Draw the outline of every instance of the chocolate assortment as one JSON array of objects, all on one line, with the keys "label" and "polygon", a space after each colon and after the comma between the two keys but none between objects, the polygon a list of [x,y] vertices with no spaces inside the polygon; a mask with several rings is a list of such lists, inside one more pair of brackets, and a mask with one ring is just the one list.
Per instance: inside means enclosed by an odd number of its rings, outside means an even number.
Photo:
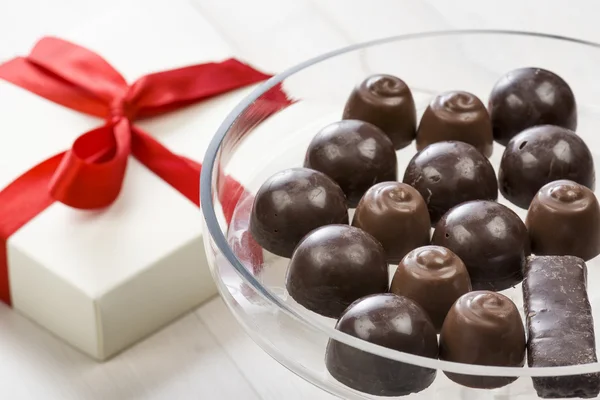
[{"label": "chocolate assortment", "polygon": [[357,207],[351,224],[373,235],[384,247],[388,263],[398,263],[407,253],[415,248],[429,244],[430,238],[430,219],[425,202],[417,190],[408,185],[397,182],[385,182],[374,185],[366,192]]},{"label": "chocolate assortment", "polygon": [[304,162],[304,167],[313,169],[324,173],[336,182],[343,190],[351,207],[355,207],[365,192],[375,183],[387,181],[395,181],[397,177],[397,160],[393,144],[387,136],[377,127],[369,123],[356,120],[345,120],[330,124],[317,133],[309,145]]},{"label": "chocolate assortment", "polygon": [[515,136],[508,144],[502,157],[498,174],[499,186],[502,195],[516,206],[527,209],[538,190],[547,183],[557,180],[566,179],[574,181],[594,190],[595,186],[595,174],[593,158],[591,153],[584,141],[574,132],[557,126],[545,125],[528,129]]},{"label": "chocolate assortment", "polygon": [[493,138],[491,121],[485,105],[473,94],[461,91],[445,92],[435,97],[424,112],[417,131],[416,142],[417,150],[421,150],[430,144],[445,141],[459,141],[467,143],[473,146],[485,156],[490,157],[493,151]]},{"label": "chocolate assortment", "polygon": [[410,161],[403,177],[403,182],[412,186],[421,194],[426,201],[432,224],[437,223],[444,214],[453,207],[470,200],[496,200],[498,196],[498,187],[495,172],[489,160],[474,147],[466,143],[455,141],[445,141],[432,144],[417,153]]},{"label": "chocolate assortment", "polygon": [[[426,312],[416,303],[408,298],[387,293],[374,295],[362,298],[351,305],[338,320],[335,329],[366,341],[395,350],[430,358],[438,358],[438,344],[435,329]],[[326,350],[325,363],[330,374],[337,380],[356,390],[379,396],[401,396],[422,391],[431,385],[436,376],[436,370],[411,365],[368,353],[340,342],[330,339]]]},{"label": "chocolate assortment", "polygon": [[577,127],[577,111],[575,97],[569,85],[559,76],[552,72],[539,68],[521,68],[509,72],[496,83],[490,95],[488,107],[492,123],[494,139],[500,144],[505,145],[516,135],[525,129],[540,125],[555,125],[574,131]]},{"label": "chocolate assortment", "polygon": [[[555,73],[538,68],[523,68],[506,73],[492,89],[487,109],[475,94],[462,91],[445,92],[432,98],[417,126],[416,106],[409,85],[395,75],[371,75],[350,91],[341,119],[317,131],[305,153],[304,168],[291,168],[271,176],[255,194],[249,229],[253,239],[264,249],[289,261],[284,285],[295,306],[337,320],[335,330],[395,351],[462,364],[508,367],[517,371],[511,376],[481,376],[444,372],[453,382],[470,388],[493,389],[512,384],[527,359],[530,368],[579,365],[597,361],[592,309],[586,288],[587,262],[600,254],[600,205],[594,193],[595,173],[592,152],[577,133],[577,109],[574,94],[566,82]],[[332,378],[353,389],[377,396],[402,396],[426,390],[436,378],[436,370],[393,360],[329,339],[324,362]],[[540,398],[591,398],[600,395],[600,372],[574,376],[533,377],[533,384]],[[513,300],[500,293],[522,282],[526,324]],[[399,171],[396,151],[410,145],[415,139],[417,151],[403,171]],[[489,161],[494,141],[505,146],[497,172]],[[515,206],[527,210],[525,221],[498,200],[498,193]],[[389,264],[398,265],[390,281]],[[356,208],[349,225],[349,208]]]},{"label": "chocolate assortment", "polygon": [[[587,292],[587,266],[582,259],[571,256],[540,256],[529,258],[525,268],[525,278],[523,284],[524,305],[528,332],[528,366],[533,367],[550,367],[576,365],[597,362],[593,316]],[[596,398],[600,392],[600,373],[591,373],[586,375],[546,377],[533,377],[533,385],[540,398]]]}]

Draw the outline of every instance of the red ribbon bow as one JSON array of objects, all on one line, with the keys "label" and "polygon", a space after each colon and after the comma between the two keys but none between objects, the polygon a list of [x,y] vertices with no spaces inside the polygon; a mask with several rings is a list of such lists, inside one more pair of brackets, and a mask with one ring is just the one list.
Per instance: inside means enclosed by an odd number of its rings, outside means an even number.
[{"label": "red ribbon bow", "polygon": [[[11,304],[6,243],[11,235],[55,201],[80,209],[94,209],[110,205],[119,194],[130,154],[194,203],[199,206],[200,164],[171,152],[148,134],[131,124],[134,120],[160,115],[222,93],[264,80],[270,77],[234,59],[229,59],[220,63],[202,64],[146,75],[129,86],[123,77],[100,56],[84,48],[57,38],[43,38],[36,45],[29,56],[15,58],[0,66],[0,78],[71,109],[105,119],[105,125],[85,133],[76,139],[71,149],[47,159],[22,175],[0,192],[0,296],[0,300]],[[279,91],[269,115],[289,104],[284,93]],[[238,192],[241,187],[233,180],[232,183]]]}]

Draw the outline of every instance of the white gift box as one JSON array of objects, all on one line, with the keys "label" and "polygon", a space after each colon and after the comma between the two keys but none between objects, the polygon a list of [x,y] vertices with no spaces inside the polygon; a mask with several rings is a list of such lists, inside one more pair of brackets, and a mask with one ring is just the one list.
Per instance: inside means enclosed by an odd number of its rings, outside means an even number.
[{"label": "white gift box", "polygon": [[[13,308],[82,351],[99,360],[108,358],[193,308],[216,293],[204,253],[201,211],[186,198],[130,156],[121,194],[110,207],[99,211],[76,210],[55,202],[10,237],[7,244],[9,277]],[[186,0],[171,0],[146,6],[142,1],[130,2],[70,35],[60,36],[101,55],[130,82],[148,73],[233,57],[226,43],[202,16]],[[0,144],[0,187],[5,186],[39,162],[67,149],[80,134],[102,125],[103,121],[60,106],[0,79],[0,128],[3,134]],[[252,88],[248,87],[207,100],[182,110],[136,124],[174,152],[201,162],[207,143],[225,116]]]}]

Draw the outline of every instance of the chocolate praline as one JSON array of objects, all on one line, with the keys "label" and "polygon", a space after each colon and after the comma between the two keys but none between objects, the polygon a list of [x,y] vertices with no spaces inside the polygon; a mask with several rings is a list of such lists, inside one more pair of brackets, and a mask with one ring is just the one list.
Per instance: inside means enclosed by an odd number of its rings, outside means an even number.
[{"label": "chocolate praline", "polygon": [[369,123],[356,120],[345,120],[332,123],[318,132],[309,145],[305,158],[304,166],[322,172],[334,180],[343,190],[351,207],[355,207],[367,189],[376,183],[386,181],[395,181],[397,177],[397,159],[393,144],[387,136],[377,127]]},{"label": "chocolate praline", "polygon": [[429,315],[437,331],[440,331],[444,320],[451,307],[460,296],[471,291],[471,282],[466,267],[460,258],[450,250],[439,246],[425,246],[415,249],[406,255],[397,268],[391,283],[390,292],[410,298],[419,304]]},{"label": "chocolate praline", "polygon": [[464,203],[453,208],[443,216],[436,226],[432,239],[432,244],[446,247],[455,253],[466,265],[471,281],[474,290],[489,290],[500,291],[515,285],[523,280],[523,266],[527,256],[531,254],[529,239],[526,227],[518,215],[504,205],[490,201],[472,201]]},{"label": "chocolate praline", "polygon": [[526,222],[531,242],[532,252],[537,255],[570,255],[579,257],[586,261],[596,257],[600,252],[600,207],[595,195],[591,190],[584,186],[568,180],[558,180],[550,183],[541,188],[532,202],[527,215]]},{"label": "chocolate praline", "polygon": [[286,288],[293,299],[308,309],[324,316],[336,318],[354,301],[366,295],[386,292],[388,287],[388,269],[383,248],[371,235],[357,228],[346,225],[329,225],[317,229],[308,234],[298,245],[291,258],[286,277]]},{"label": "chocolate praline", "polygon": [[430,103],[423,114],[417,132],[416,140],[417,150],[422,149],[430,144],[442,141],[461,141],[472,145],[487,157],[491,157],[493,150],[493,138],[491,121],[487,109],[480,99],[470,93],[461,91],[445,92],[435,97]]},{"label": "chocolate praline", "polygon": [[500,144],[505,145],[516,135],[522,131],[533,126],[550,124],[560,126],[574,131],[577,126],[577,109],[574,95],[568,84],[560,77],[554,73],[540,68],[520,68],[512,71],[503,76],[495,85],[491,93],[488,106],[492,123],[494,139]]},{"label": "chocolate praline", "polygon": [[498,187],[495,173],[493,167],[487,158],[474,147],[466,143],[454,141],[446,141],[432,144],[426,147],[415,155],[410,161],[403,177],[403,181],[418,190],[426,201],[432,223],[435,224],[448,210],[457,205],[470,200],[496,200],[498,196]]},{"label": "chocolate praline", "polygon": [[550,125],[544,125],[528,129],[516,136],[508,143],[501,160],[498,177],[500,191],[505,198],[514,204],[522,208],[527,209],[535,195],[541,187],[550,182],[562,179],[572,180],[593,190],[595,186],[595,174],[593,157],[588,147],[578,135],[567,129]]},{"label": "chocolate praline", "polygon": [[401,149],[410,144],[415,137],[417,124],[415,103],[411,92],[406,83],[399,78],[392,75],[379,74],[370,76],[354,88],[347,101],[343,113],[343,119],[355,119],[368,122],[380,128],[393,142],[395,149]]},{"label": "chocolate praline", "polygon": [[269,178],[260,188],[255,197],[252,209],[249,229],[252,236],[263,248],[279,256],[290,257],[297,244],[304,236],[317,227],[330,224],[347,224],[349,220],[346,198],[341,188],[332,180],[321,172],[303,168],[292,168],[277,173]]},{"label": "chocolate praline", "polygon": [[385,250],[388,263],[397,263],[412,249],[429,244],[430,238],[430,220],[426,205],[420,194],[411,186],[397,182],[385,182],[374,185],[367,191],[357,206],[352,222],[353,226],[360,228],[369,233],[380,242]]},{"label": "chocolate praline", "polygon": [[[459,363],[492,366],[511,367],[523,367],[525,359],[526,340],[523,322],[516,306],[508,297],[498,293],[486,291],[474,291],[466,294],[459,298],[450,310],[444,322],[440,336],[440,359]],[[445,372],[448,377],[455,382],[471,388],[489,389],[498,388],[509,384],[517,379],[516,377],[487,377],[472,375],[467,375]]]},{"label": "chocolate praline", "polygon": [[[356,301],[345,311],[336,324],[336,329],[350,335],[387,348],[428,358],[437,358],[438,354],[437,336],[432,323],[424,310],[416,303],[408,298],[388,293],[369,296]],[[436,375],[436,370],[425,368],[396,361],[372,354],[330,339],[326,350],[326,366],[331,375],[340,382],[356,390],[378,396],[401,396],[422,391],[431,385]]]}]

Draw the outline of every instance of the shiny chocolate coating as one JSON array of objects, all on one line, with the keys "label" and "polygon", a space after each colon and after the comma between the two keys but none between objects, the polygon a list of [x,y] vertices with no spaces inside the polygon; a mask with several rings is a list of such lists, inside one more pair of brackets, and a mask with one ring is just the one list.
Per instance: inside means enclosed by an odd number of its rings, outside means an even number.
[{"label": "shiny chocolate coating", "polygon": [[469,273],[473,289],[478,290],[489,290],[500,291],[515,285],[523,280],[523,266],[527,256],[531,254],[529,239],[526,227],[518,215],[504,205],[490,201],[470,201],[453,208],[443,216],[436,226],[432,239],[432,244],[446,247],[455,253],[465,264]]},{"label": "shiny chocolate coating", "polygon": [[395,149],[401,149],[410,144],[415,137],[417,124],[415,103],[411,91],[405,82],[395,76],[381,74],[370,76],[354,88],[348,99],[343,112],[343,119],[356,119],[371,123],[381,129],[393,142]]},{"label": "shiny chocolate coating", "polygon": [[420,194],[411,186],[397,182],[382,182],[371,187],[365,194],[357,206],[352,222],[353,226],[360,228],[369,233],[380,242],[385,250],[388,263],[398,263],[407,253],[415,248],[429,244],[430,238],[430,220],[426,205]]},{"label": "shiny chocolate coating", "polygon": [[[466,294],[459,298],[450,310],[444,322],[440,336],[440,359],[453,362],[479,365],[509,367],[520,367],[524,366],[526,343],[525,332],[523,322],[516,306],[508,297],[498,293],[486,291],[474,291]],[[472,388],[489,389],[498,388],[509,384],[517,379],[516,377],[487,377],[444,372],[454,382]]]},{"label": "shiny chocolate coating", "polygon": [[[424,310],[416,303],[408,298],[389,293],[369,296],[356,301],[345,311],[336,324],[336,329],[347,334],[390,349],[425,357],[437,359],[438,353],[438,346],[436,333],[432,323]],[[379,396],[401,396],[422,391],[431,385],[436,375],[436,370],[416,366],[392,360],[360,350],[334,340],[330,338],[326,352],[326,366],[331,375],[340,382],[356,390]]]},{"label": "shiny chocolate coating", "polygon": [[330,124],[318,132],[309,145],[303,166],[322,172],[334,180],[343,190],[351,207],[355,207],[365,192],[374,184],[380,182],[397,180],[397,160],[394,146],[388,137],[377,127],[369,123],[356,120],[345,120]]},{"label": "shiny chocolate coating", "polygon": [[471,282],[466,267],[460,258],[450,250],[439,246],[425,246],[416,249],[407,254],[400,263],[394,275],[391,283],[390,292],[410,298],[419,304],[429,315],[437,331],[440,331],[445,318],[451,307],[460,296],[471,291]]},{"label": "shiny chocolate coating", "polygon": [[557,126],[545,125],[525,130],[510,141],[503,154],[500,165],[498,177],[500,191],[505,198],[514,204],[526,210],[539,189],[546,184],[555,180],[566,179],[574,181],[594,190],[595,184],[595,174],[593,158],[589,149],[582,139],[572,131]]},{"label": "shiny chocolate coating", "polygon": [[474,147],[466,143],[454,141],[448,141],[431,144],[416,154],[409,163],[402,181],[416,188],[426,201],[432,224],[436,223],[448,210],[457,205],[470,200],[496,200],[498,196],[498,185],[493,167],[487,158]]},{"label": "shiny chocolate coating", "polygon": [[290,257],[295,247],[305,235],[314,229],[324,225],[333,224],[347,224],[349,220],[346,198],[341,188],[332,180],[321,172],[303,168],[292,168],[277,173],[269,178],[260,188],[254,200],[250,222],[250,232],[253,238],[265,249],[279,256]]},{"label": "shiny chocolate coating", "polygon": [[487,157],[491,157],[493,150],[493,138],[491,121],[487,109],[480,99],[470,93],[461,91],[445,92],[435,97],[424,112],[417,131],[416,143],[418,151],[431,144],[443,141],[461,141],[472,145]]},{"label": "shiny chocolate coating", "polygon": [[324,316],[336,318],[354,301],[366,295],[386,292],[388,288],[388,269],[384,251],[380,243],[367,233],[357,228],[346,225],[329,225],[314,230],[299,243],[291,258],[286,277],[286,285],[288,292],[294,300],[308,309]]},{"label": "shiny chocolate coating", "polygon": [[538,68],[521,68],[510,72],[503,76],[495,85],[491,93],[488,106],[492,123],[494,139],[500,144],[505,145],[516,135],[522,131],[534,126],[547,124],[560,126],[574,131],[577,126],[577,109],[574,95],[568,84],[559,76],[549,71]]},{"label": "shiny chocolate coating", "polygon": [[584,186],[568,180],[558,180],[550,183],[541,188],[532,202],[527,214],[526,223],[530,237],[532,252],[537,255],[570,255],[579,257],[586,261],[596,257],[600,252],[600,207],[595,195],[591,190]]}]

